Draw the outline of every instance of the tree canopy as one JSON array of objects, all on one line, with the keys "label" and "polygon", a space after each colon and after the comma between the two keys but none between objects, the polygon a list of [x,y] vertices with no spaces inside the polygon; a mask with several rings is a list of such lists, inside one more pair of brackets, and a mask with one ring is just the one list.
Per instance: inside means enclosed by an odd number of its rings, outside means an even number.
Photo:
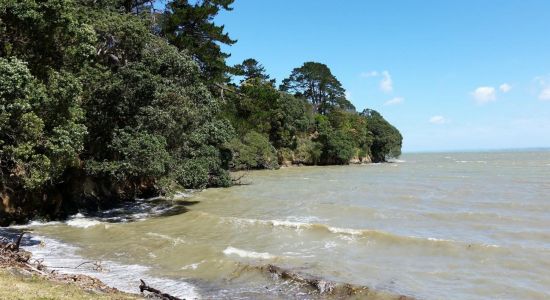
[{"label": "tree canopy", "polygon": [[333,108],[337,108],[353,110],[356,108],[346,99],[345,90],[337,78],[333,75],[328,67],[324,64],[316,62],[306,62],[300,67],[294,69],[288,78],[284,79],[280,88],[283,91],[293,93],[298,97],[303,97],[311,102],[317,112],[325,114]]},{"label": "tree canopy", "polygon": [[252,58],[247,58],[242,63],[235,66],[235,71],[236,75],[244,76],[244,80],[248,80],[250,79],[257,78],[263,80],[267,80],[271,77],[266,73],[264,66],[260,64],[257,60]]},{"label": "tree canopy", "polygon": [[228,11],[232,10],[231,5],[235,0],[202,0],[191,3],[185,0],[176,0],[167,2],[166,8],[161,19],[161,35],[165,37],[170,43],[180,49],[186,49],[198,63],[206,79],[215,82],[221,82],[226,80],[226,73],[229,69],[225,61],[230,55],[221,51],[220,44],[232,45],[236,42],[226,33],[223,25],[218,26],[213,21],[214,17],[223,9]]},{"label": "tree canopy", "polygon": [[[153,194],[169,194],[179,189],[227,186],[232,184],[229,170],[273,168],[286,164],[348,164],[352,159],[382,161],[400,154],[402,138],[398,130],[375,111],[366,110],[359,115],[345,95],[345,89],[325,64],[309,61],[294,69],[278,89],[264,66],[252,57],[231,68],[225,61],[230,55],[221,51],[220,44],[235,44],[222,25],[215,24],[214,18],[222,10],[231,11],[232,0],[169,0],[164,11],[155,10],[154,2],[135,0],[5,0],[0,2],[0,199],[0,215],[24,216],[37,213],[55,216],[90,203],[97,205]],[[238,83],[229,80],[232,74],[243,79]]]}]

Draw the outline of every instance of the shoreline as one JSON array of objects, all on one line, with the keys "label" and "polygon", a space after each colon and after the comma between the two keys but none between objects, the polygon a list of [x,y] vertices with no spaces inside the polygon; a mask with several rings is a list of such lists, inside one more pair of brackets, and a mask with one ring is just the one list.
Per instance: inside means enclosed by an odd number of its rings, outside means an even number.
[{"label": "shoreline", "polygon": [[[174,294],[175,290],[162,285],[157,287],[168,290],[162,291],[155,288],[158,283],[150,278],[144,277],[147,282],[151,281],[155,287],[148,286],[139,276],[139,281],[134,280],[136,293],[130,292],[126,289],[121,289],[115,284],[102,280],[102,276],[95,276],[90,272],[73,272],[84,264],[105,274],[115,272],[110,267],[108,261],[104,262],[87,261],[82,257],[83,262],[73,268],[66,266],[47,266],[55,261],[55,253],[52,261],[43,258],[41,253],[29,248],[29,240],[36,241],[40,238],[38,247],[43,248],[52,243],[47,238],[44,242],[41,237],[25,232],[26,241],[21,243],[21,249],[11,250],[16,241],[13,237],[17,231],[8,232],[0,232],[0,284],[16,287],[7,291],[0,291],[0,298],[25,300],[38,298],[55,299],[160,299],[174,300],[203,298],[198,294],[190,297]],[[258,272],[269,278],[286,281],[309,291],[315,295],[312,299],[358,299],[362,297],[369,299],[381,299],[414,300],[414,297],[403,295],[359,285],[334,281],[295,270],[282,268],[273,264],[259,265],[252,264],[241,267],[239,272],[246,271]],[[29,295],[28,299],[19,295]],[[124,281],[123,277],[118,281]]]},{"label": "shoreline", "polygon": [[100,280],[91,276],[80,274],[65,274],[49,269],[39,260],[32,259],[32,253],[20,248],[19,242],[15,241],[7,242],[8,238],[2,236],[4,241],[0,241],[0,282],[5,286],[7,285],[13,287],[10,289],[3,289],[0,292],[0,297],[23,299],[45,298],[60,299],[89,299],[93,298],[108,299],[144,299],[140,295],[123,292],[107,285]]},{"label": "shoreline", "polygon": [[[0,237],[0,284],[14,288],[0,290],[0,298],[11,299],[81,299],[118,299],[122,300],[139,299],[160,299],[179,300],[175,297],[149,286],[140,278],[140,284],[136,286],[136,293],[121,290],[85,272],[62,272],[60,268],[74,269],[75,270],[84,265],[89,265],[93,269],[99,272],[104,272],[101,262],[85,261],[73,268],[67,266],[50,268],[45,264],[43,258],[33,259],[33,253],[23,249],[23,236],[28,242],[30,233],[22,230],[17,239],[13,239],[15,232],[1,232]],[[42,246],[42,240],[39,245]]]}]

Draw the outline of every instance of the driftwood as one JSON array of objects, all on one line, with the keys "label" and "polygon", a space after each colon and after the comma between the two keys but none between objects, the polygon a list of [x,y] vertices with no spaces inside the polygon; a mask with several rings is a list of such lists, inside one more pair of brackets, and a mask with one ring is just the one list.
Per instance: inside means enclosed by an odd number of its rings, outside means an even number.
[{"label": "driftwood", "polygon": [[20,244],[22,240],[23,236],[26,232],[23,231],[19,236],[16,241],[15,243],[11,243],[11,242],[5,245],[4,250],[10,251],[13,252],[18,252],[20,247]]},{"label": "driftwood", "polygon": [[157,289],[153,288],[149,286],[141,279],[140,280],[141,283],[139,287],[141,293],[143,293],[145,291],[152,293],[157,297],[164,300],[182,300],[182,299],[172,296],[166,293],[164,293]]}]

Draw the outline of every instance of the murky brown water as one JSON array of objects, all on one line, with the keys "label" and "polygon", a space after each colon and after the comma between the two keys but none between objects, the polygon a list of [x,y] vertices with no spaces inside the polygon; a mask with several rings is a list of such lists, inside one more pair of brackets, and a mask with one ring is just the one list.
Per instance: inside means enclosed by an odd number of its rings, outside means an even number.
[{"label": "murky brown water", "polygon": [[[113,269],[128,270],[119,280],[131,281],[140,276],[166,279],[155,283],[187,297],[272,299],[285,298],[329,298],[334,297],[266,272],[265,265],[272,264],[305,276],[369,287],[380,292],[367,294],[373,298],[386,298],[401,294],[424,299],[550,299],[550,152],[408,154],[399,163],[338,167],[310,167],[252,172],[243,180],[251,184],[227,189],[210,189],[185,199],[198,202],[189,206],[187,213],[123,223],[107,223],[105,219],[75,218],[65,223],[34,227],[35,233],[47,238],[51,245],[41,249],[31,246],[40,255],[59,256],[53,263],[65,263],[63,251],[53,249],[64,244],[74,245],[70,253],[89,259],[101,259],[114,264]],[[137,271],[136,266],[149,268]]]}]

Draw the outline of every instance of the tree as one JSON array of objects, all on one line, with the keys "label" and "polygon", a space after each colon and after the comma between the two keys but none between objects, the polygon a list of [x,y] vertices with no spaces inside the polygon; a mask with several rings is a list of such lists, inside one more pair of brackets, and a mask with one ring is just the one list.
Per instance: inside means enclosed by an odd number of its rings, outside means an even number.
[{"label": "tree", "polygon": [[[176,183],[184,187],[199,188],[221,184],[226,185],[227,176],[220,152],[221,146],[233,136],[232,128],[224,119],[218,119],[219,104],[204,84],[197,66],[189,56],[155,36],[149,34],[140,52],[140,60],[132,61],[114,70],[100,68],[88,71],[87,78],[85,104],[87,125],[90,133],[86,143],[88,151],[85,157],[87,171],[96,176],[131,182],[139,181],[145,178],[152,178],[152,182]],[[145,157],[155,158],[147,163],[143,161]]]},{"label": "tree", "polygon": [[10,0],[0,2],[0,57],[16,57],[26,62],[31,73],[40,80],[45,80],[49,75],[51,69],[58,71],[62,69],[67,71],[76,72],[93,59],[95,54],[94,44],[96,43],[96,37],[92,27],[78,19],[78,10],[71,0],[59,0],[39,1],[35,0],[15,1]]},{"label": "tree", "polygon": [[369,139],[371,139],[371,145],[370,150],[372,158],[374,162],[384,162],[389,158],[398,158],[401,154],[402,136],[398,130],[388,122],[375,110],[366,109],[360,114],[368,119],[367,120],[369,134]]},{"label": "tree", "polygon": [[232,159],[231,161],[232,169],[238,170],[255,169],[270,169],[279,168],[277,154],[275,148],[271,145],[266,137],[254,131],[250,131],[241,139],[236,138],[226,145],[232,154]]},{"label": "tree", "polygon": [[336,107],[344,109],[355,110],[354,106],[345,98],[345,90],[327,66],[323,64],[315,62],[306,62],[300,67],[294,69],[289,77],[283,80],[280,90],[292,93],[299,97],[303,97],[310,101],[318,113],[325,114],[333,108]]},{"label": "tree", "polygon": [[18,59],[6,59],[0,57],[0,194],[7,189],[14,191],[22,189],[29,191],[38,191],[42,188],[59,183],[65,170],[79,165],[78,156],[83,149],[83,140],[86,133],[86,128],[82,123],[82,111],[79,105],[81,88],[79,84],[71,74],[65,73],[50,72],[47,85],[33,76],[25,63]]},{"label": "tree", "polygon": [[223,9],[229,11],[233,9],[230,6],[234,0],[200,0],[193,4],[186,0],[175,0],[168,3],[161,22],[161,35],[165,37],[169,42],[181,50],[187,50],[198,63],[202,71],[205,78],[212,82],[216,83],[225,82],[227,78],[225,74],[229,69],[225,62],[230,55],[221,51],[220,44],[232,45],[237,41],[232,39],[224,30],[224,25],[218,26],[213,22],[213,18]]},{"label": "tree", "polygon": [[244,81],[251,79],[256,78],[263,80],[267,80],[271,77],[266,73],[265,67],[256,60],[251,58],[245,60],[240,64],[239,64],[234,67],[237,75],[244,76]]},{"label": "tree", "polygon": [[355,144],[351,136],[345,130],[336,128],[333,127],[327,117],[323,115],[317,115],[316,120],[317,136],[316,141],[322,145],[322,151],[320,159],[320,163],[325,164],[348,164],[354,154]]}]

